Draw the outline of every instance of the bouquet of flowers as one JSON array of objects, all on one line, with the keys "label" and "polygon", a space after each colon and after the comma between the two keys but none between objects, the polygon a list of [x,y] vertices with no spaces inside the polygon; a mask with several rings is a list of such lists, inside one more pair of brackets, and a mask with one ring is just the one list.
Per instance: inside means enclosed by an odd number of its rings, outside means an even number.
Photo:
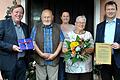
[{"label": "bouquet of flowers", "polygon": [[90,39],[85,40],[80,38],[77,34],[76,40],[71,42],[66,40],[65,42],[66,42],[67,47],[67,51],[64,53],[65,55],[64,61],[68,61],[66,60],[71,59],[72,63],[74,63],[78,61],[82,61],[83,62],[87,60],[89,56],[90,55],[86,54],[82,55],[82,54],[86,48],[89,48],[91,44],[90,41]]}]

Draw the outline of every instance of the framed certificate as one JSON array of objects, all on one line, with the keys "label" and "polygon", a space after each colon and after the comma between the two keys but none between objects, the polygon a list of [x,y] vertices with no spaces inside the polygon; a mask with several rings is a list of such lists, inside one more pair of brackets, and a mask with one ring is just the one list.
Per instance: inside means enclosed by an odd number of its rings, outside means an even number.
[{"label": "framed certificate", "polygon": [[96,43],[96,51],[95,49],[96,57],[96,64],[107,64],[111,65],[111,61],[112,51],[111,44],[103,43]]}]

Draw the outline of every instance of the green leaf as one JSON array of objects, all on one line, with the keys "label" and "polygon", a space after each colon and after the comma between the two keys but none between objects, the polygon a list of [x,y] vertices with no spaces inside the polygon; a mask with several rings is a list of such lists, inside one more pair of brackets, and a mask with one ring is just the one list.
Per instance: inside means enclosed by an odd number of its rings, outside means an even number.
[{"label": "green leaf", "polygon": [[66,61],[71,58],[71,51],[70,50],[67,52],[63,54],[65,54],[64,61]]},{"label": "green leaf", "polygon": [[76,41],[80,41],[80,38],[77,34]]},{"label": "green leaf", "polygon": [[91,44],[90,41],[90,39],[86,40],[84,42],[84,48],[89,48]]},{"label": "green leaf", "polygon": [[71,42],[66,40],[65,42],[67,43],[68,49],[70,49],[70,46]]},{"label": "green leaf", "polygon": [[73,57],[72,60],[72,64],[73,64],[79,60],[75,57]]}]

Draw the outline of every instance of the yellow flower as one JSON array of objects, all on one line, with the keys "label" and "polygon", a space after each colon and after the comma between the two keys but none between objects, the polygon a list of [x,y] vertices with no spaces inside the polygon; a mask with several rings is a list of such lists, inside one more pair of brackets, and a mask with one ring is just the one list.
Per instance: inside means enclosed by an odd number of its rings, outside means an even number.
[{"label": "yellow flower", "polygon": [[71,42],[70,47],[70,48],[74,48],[80,45],[78,44],[80,43],[73,41],[75,42]]}]

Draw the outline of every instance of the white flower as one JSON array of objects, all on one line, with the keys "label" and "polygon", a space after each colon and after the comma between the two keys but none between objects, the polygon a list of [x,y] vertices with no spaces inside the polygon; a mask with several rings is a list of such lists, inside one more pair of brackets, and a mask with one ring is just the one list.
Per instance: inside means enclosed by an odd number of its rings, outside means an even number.
[{"label": "white flower", "polygon": [[75,57],[75,54],[71,54],[71,57]]},{"label": "white flower", "polygon": [[76,51],[80,51],[80,47],[78,45],[75,50]]},{"label": "white flower", "polygon": [[85,47],[86,47],[85,43],[84,46]]}]

